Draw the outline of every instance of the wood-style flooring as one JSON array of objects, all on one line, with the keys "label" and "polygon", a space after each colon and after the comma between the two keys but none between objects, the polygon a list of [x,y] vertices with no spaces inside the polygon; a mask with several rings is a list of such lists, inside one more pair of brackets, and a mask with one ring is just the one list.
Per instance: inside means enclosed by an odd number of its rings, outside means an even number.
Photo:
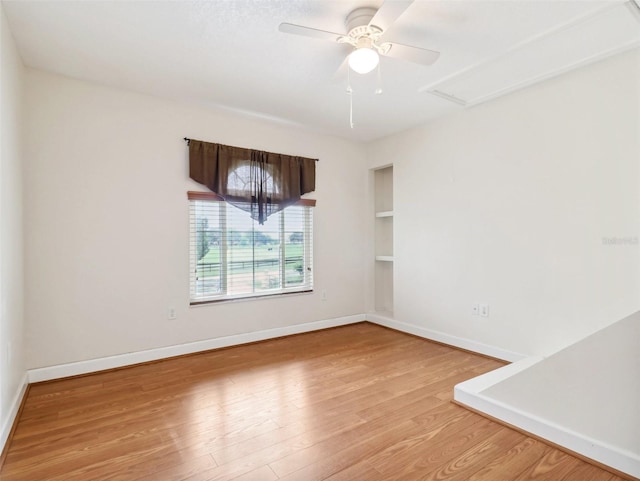
[{"label": "wood-style flooring", "polygon": [[454,384],[502,366],[500,362],[366,323],[353,325],[194,355],[87,376],[31,386],[0,475],[2,481],[146,480],[335,481],[445,480],[450,481],[617,481],[621,478],[451,403]]}]

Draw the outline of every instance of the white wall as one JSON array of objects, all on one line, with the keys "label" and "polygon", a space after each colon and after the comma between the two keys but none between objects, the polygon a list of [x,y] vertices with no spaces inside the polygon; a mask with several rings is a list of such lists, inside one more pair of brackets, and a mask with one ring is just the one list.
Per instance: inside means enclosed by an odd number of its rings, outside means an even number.
[{"label": "white wall", "polygon": [[[25,153],[26,286],[28,367],[35,368],[72,362],[363,313],[365,309],[363,279],[365,262],[360,250],[365,230],[364,212],[366,199],[365,156],[361,145],[292,128],[100,86],[28,69],[26,77],[27,137]],[[317,177],[315,220],[315,293],[189,308],[188,302],[188,190],[207,190],[189,179],[185,137],[318,158]],[[169,306],[177,309],[177,321],[166,319]],[[322,290],[327,292],[327,302],[321,299]]]},{"label": "white wall", "polygon": [[0,3],[0,182],[0,451],[4,444],[17,409],[24,380],[25,372],[23,341],[23,288],[22,165],[21,145],[22,89],[23,67],[5,18],[2,4]]},{"label": "white wall", "polygon": [[[394,313],[397,321],[523,354],[549,354],[639,309],[639,244],[603,245],[603,238],[637,238],[639,234],[639,178],[640,146],[639,127],[640,51],[634,50],[415,129],[370,144],[368,148],[369,168],[394,162],[394,266],[395,272]],[[472,317],[471,308],[474,302],[490,303],[489,318]]]}]

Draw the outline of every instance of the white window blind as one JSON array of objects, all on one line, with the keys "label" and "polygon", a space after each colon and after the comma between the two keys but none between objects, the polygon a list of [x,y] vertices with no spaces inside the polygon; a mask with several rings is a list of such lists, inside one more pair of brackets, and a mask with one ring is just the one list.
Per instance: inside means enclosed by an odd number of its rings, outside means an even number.
[{"label": "white window blind", "polygon": [[252,219],[249,214],[219,199],[215,194],[190,192],[190,292],[191,304],[231,299],[309,291],[313,290],[313,207],[315,201],[304,200],[270,216],[262,226]]}]

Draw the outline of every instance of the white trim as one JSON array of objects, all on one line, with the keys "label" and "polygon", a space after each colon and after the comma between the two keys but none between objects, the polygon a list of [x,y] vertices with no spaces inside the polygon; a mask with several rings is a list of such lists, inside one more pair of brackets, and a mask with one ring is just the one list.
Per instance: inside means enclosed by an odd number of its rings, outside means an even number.
[{"label": "white trim", "polygon": [[[467,101],[446,93],[438,90],[436,88],[432,89],[426,90],[427,93],[437,96],[443,99],[457,104],[464,107],[468,106],[469,104]],[[422,93],[422,89],[418,92]]]},{"label": "white trim", "polygon": [[600,6],[594,9],[567,20],[535,34],[521,41],[516,43],[506,50],[490,57],[481,60],[432,83],[419,88],[418,92],[430,91],[443,84],[451,80],[460,78],[473,72],[479,68],[491,63],[499,60],[537,41],[562,31],[566,30],[586,21],[611,9],[616,8],[622,3],[608,3]]},{"label": "white trim", "polygon": [[610,10],[623,6],[640,21],[637,10],[633,6],[640,6],[640,0],[633,0],[606,4],[532,36],[514,45],[510,48],[494,56],[466,67],[432,83],[419,88],[418,93],[426,92],[444,99],[466,107],[474,106],[555,77],[570,71],[638,47],[640,42],[636,39],[621,44],[604,51],[587,56],[562,67],[548,71],[502,88],[471,99],[461,99],[440,90],[439,87],[446,86],[449,81],[467,78],[480,69],[486,66],[501,60],[511,54],[536,42],[584,23]]},{"label": "white trim", "polygon": [[346,325],[365,321],[365,314],[358,314],[349,316],[323,320],[283,327],[252,332],[164,347],[88,360],[28,370],[29,382],[33,383],[84,374],[177,356],[226,347],[238,345],[280,337]]},{"label": "white trim", "polygon": [[602,5],[593,10],[584,13],[535,34],[513,45],[508,49],[493,56],[479,61],[473,64],[463,68],[443,78],[419,88],[418,92],[432,91],[437,87],[451,80],[467,76],[476,70],[484,66],[502,59],[510,54],[530,45],[535,42],[560,32],[567,30],[609,10],[619,7],[623,3],[617,2]]},{"label": "white trim", "polygon": [[628,43],[594,55],[585,58],[557,69],[513,84],[504,88],[476,98],[467,102],[466,106],[475,106],[527,87],[554,78],[571,71],[591,64],[612,56],[623,53],[639,46],[639,42],[634,40]]},{"label": "white trim", "polygon": [[640,478],[640,455],[628,451],[566,428],[553,422],[494,399],[488,397],[482,394],[485,389],[494,384],[521,371],[542,360],[538,357],[532,357],[516,363],[456,385],[454,389],[454,398],[457,402],[486,414],[525,431],[587,457],[598,462],[635,477]]},{"label": "white trim", "polygon": [[527,357],[525,355],[472,340],[455,336],[415,325],[403,322],[384,316],[374,313],[370,313],[366,315],[368,321],[403,332],[407,333],[467,350],[510,362],[519,361]]},{"label": "white trim", "polygon": [[4,448],[18,413],[20,407],[28,386],[28,374],[26,371],[25,373],[11,403],[7,417],[3,420],[2,429],[0,432],[0,453]]}]

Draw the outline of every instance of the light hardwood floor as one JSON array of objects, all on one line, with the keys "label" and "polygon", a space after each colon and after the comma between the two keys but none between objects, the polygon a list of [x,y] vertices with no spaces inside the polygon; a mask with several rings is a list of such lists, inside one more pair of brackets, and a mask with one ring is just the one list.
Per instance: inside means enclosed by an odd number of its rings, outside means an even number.
[{"label": "light hardwood floor", "polygon": [[557,481],[617,481],[621,478],[451,403],[454,384],[501,366],[499,362],[366,323],[354,325],[216,351],[77,378],[32,385],[0,475],[1,481],[156,480],[312,481],[317,480],[345,481],[412,480],[482,481],[550,480]]}]

